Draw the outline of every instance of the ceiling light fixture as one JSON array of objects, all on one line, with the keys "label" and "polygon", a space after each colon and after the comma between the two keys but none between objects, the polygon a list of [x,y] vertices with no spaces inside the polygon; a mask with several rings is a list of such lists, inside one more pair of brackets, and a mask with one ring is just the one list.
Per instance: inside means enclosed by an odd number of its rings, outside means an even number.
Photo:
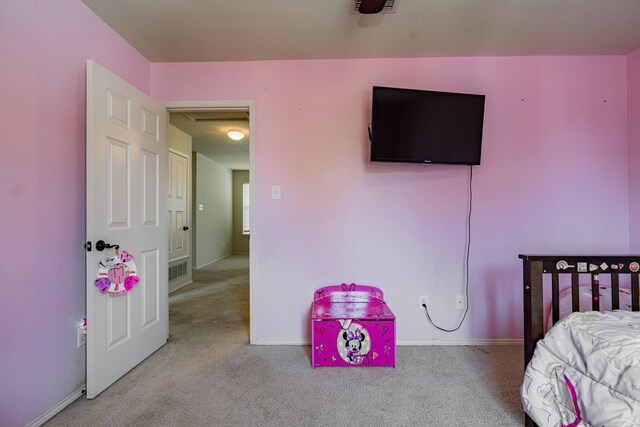
[{"label": "ceiling light fixture", "polygon": [[229,131],[227,134],[230,139],[237,141],[242,140],[245,136],[245,134],[243,132],[234,130],[235,131]]}]

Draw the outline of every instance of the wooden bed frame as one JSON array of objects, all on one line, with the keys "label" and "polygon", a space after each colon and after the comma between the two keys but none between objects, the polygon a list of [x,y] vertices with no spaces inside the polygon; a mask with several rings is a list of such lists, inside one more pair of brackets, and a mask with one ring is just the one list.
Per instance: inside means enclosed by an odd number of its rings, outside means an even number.
[{"label": "wooden bed frame", "polygon": [[[600,311],[599,296],[600,288],[599,277],[603,275],[610,276],[611,300],[613,309],[619,309],[619,278],[621,274],[630,276],[632,311],[640,311],[640,294],[639,290],[640,262],[640,255],[525,255],[520,254],[519,258],[523,260],[524,328],[524,343],[525,369],[533,355],[536,344],[544,335],[544,320],[543,278],[545,274],[550,275],[551,281],[552,320],[554,324],[559,320],[559,284],[561,275],[571,275],[572,312],[580,311],[579,302],[579,279],[582,274],[591,276],[592,301],[591,310]],[[525,427],[533,427],[537,425],[526,414],[525,419]]]}]

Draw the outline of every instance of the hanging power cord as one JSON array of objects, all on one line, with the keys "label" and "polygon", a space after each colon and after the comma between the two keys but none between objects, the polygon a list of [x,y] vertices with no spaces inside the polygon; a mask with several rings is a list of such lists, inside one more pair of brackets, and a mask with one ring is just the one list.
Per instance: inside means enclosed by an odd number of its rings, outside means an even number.
[{"label": "hanging power cord", "polygon": [[469,167],[469,207],[467,221],[467,237],[466,260],[465,298],[466,308],[460,323],[453,329],[449,329],[443,328],[435,324],[429,314],[427,304],[422,304],[425,310],[425,314],[429,322],[437,329],[446,332],[455,332],[461,327],[467,315],[469,308],[469,260],[471,241],[471,225],[472,203],[472,178],[473,176],[471,164]]}]

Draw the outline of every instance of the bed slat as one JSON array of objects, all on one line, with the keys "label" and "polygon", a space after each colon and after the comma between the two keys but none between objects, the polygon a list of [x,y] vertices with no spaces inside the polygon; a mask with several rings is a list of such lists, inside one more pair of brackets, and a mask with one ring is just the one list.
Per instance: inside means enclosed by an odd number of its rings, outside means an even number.
[{"label": "bed slat", "polygon": [[633,273],[635,274],[631,274],[631,289],[632,311],[640,311],[639,297],[638,286],[639,282],[637,273]]},{"label": "bed slat", "polygon": [[612,309],[615,310],[620,308],[619,305],[619,277],[618,273],[612,273],[611,276],[611,291]]},{"label": "bed slat", "polygon": [[595,311],[600,311],[599,296],[600,289],[599,288],[599,276],[597,275],[593,275],[591,276],[591,280],[592,310]]},{"label": "bed slat", "polygon": [[571,274],[572,284],[572,288],[571,292],[572,296],[572,312],[576,312],[580,311],[579,300],[579,276],[576,272]]},{"label": "bed slat", "polygon": [[552,320],[554,325],[557,321],[558,323],[560,313],[559,306],[559,277],[558,273],[552,273]]}]

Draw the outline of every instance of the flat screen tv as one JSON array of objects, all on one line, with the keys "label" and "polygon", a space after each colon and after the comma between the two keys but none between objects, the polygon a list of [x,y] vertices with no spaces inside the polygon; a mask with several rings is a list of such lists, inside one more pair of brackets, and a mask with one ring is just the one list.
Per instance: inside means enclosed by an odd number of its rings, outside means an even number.
[{"label": "flat screen tv", "polygon": [[476,165],[480,164],[482,140],[485,95],[383,87],[373,86],[372,117],[370,130],[371,148],[371,161]]}]

